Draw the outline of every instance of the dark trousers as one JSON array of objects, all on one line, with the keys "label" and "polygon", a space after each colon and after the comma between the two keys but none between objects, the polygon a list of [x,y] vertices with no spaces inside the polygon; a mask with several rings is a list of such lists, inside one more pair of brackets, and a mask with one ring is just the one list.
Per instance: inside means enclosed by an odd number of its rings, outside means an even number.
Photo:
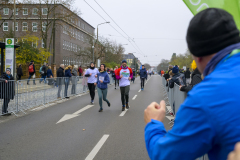
[{"label": "dark trousers", "polygon": [[18,80],[21,80],[21,75],[18,75]]},{"label": "dark trousers", "polygon": [[91,99],[93,102],[95,95],[95,87],[94,83],[88,83],[88,86],[90,94]]},{"label": "dark trousers", "polygon": [[121,98],[122,104],[124,107],[126,103],[127,105],[129,101],[129,97],[130,85],[129,86],[121,87],[120,86]]},{"label": "dark trousers", "polygon": [[[29,74],[29,77],[27,82],[29,85],[29,82],[31,78],[34,74]],[[35,79],[33,79],[33,84],[35,84]]]},{"label": "dark trousers", "polygon": [[141,88],[144,88],[145,78],[141,78]]},{"label": "dark trousers", "polygon": [[10,101],[10,99],[6,98],[4,98],[2,109],[2,114],[4,114],[8,113],[7,108],[8,110],[8,105]]},{"label": "dark trousers", "polygon": [[79,73],[79,76],[82,76],[82,73]]},{"label": "dark trousers", "polygon": [[117,82],[119,87],[119,80],[115,78],[115,89],[116,87]]}]

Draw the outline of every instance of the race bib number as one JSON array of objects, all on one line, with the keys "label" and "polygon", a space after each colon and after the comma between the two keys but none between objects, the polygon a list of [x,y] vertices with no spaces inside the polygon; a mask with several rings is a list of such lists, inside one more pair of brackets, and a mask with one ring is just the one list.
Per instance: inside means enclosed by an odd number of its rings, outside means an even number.
[{"label": "race bib number", "polygon": [[104,77],[100,76],[99,77],[99,81],[104,81]]}]

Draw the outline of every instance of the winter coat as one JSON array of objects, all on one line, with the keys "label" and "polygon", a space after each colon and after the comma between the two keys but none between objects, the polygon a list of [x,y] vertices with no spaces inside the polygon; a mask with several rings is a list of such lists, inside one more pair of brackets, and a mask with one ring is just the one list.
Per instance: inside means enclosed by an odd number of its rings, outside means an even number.
[{"label": "winter coat", "polygon": [[169,72],[172,70],[167,70],[169,71],[166,71],[163,77],[165,78],[165,80],[169,79],[170,77]]},{"label": "winter coat", "polygon": [[82,68],[80,66],[78,70],[80,72],[78,73],[83,73]]},{"label": "winter coat", "polygon": [[47,76],[47,66],[45,65],[42,66],[42,71],[45,72],[41,75],[43,76]]},{"label": "winter coat", "polygon": [[169,82],[169,87],[172,88],[174,87],[174,83],[179,84],[177,85],[181,85],[180,80],[179,82],[179,78],[182,78],[184,84],[186,82],[185,79],[184,74],[180,73],[176,73],[171,79]]},{"label": "winter coat", "polygon": [[[108,83],[110,83],[110,81],[108,73],[105,71],[104,72],[100,72],[96,75],[98,76],[97,81],[97,87],[101,89],[106,89],[108,87]],[[100,78],[103,78],[104,79],[102,84],[100,81]]]},{"label": "winter coat", "polygon": [[193,160],[207,153],[209,158],[212,160],[226,160],[230,152],[234,150],[235,144],[240,141],[240,129],[239,125],[240,121],[240,113],[239,100],[240,82],[239,84],[240,76],[239,71],[240,65],[239,61],[240,57],[240,52],[233,55],[228,54],[215,66],[213,71],[209,75],[205,76],[203,81],[195,86],[193,88],[187,95],[186,99],[180,107],[176,115],[174,126],[171,130],[166,131],[162,122],[153,119],[145,128],[145,143],[150,159],[154,160],[158,159],[165,160],[177,160],[175,159]]},{"label": "winter coat", "polygon": [[72,71],[72,84],[77,84],[77,75],[78,77],[77,71],[78,70],[74,69]]},{"label": "winter coat", "polygon": [[19,76],[23,76],[22,67],[18,67],[17,70],[17,75]]},{"label": "winter coat", "polygon": [[[9,76],[4,72],[2,76],[0,78],[0,99],[14,99],[15,93],[15,82],[13,81],[14,79],[12,75],[9,75]],[[8,81],[6,84],[5,80],[9,80]]]},{"label": "winter coat", "polygon": [[47,78],[50,78],[51,75],[53,78],[53,74],[51,69],[48,69],[47,72]]},{"label": "winter coat", "polygon": [[144,69],[140,69],[140,78],[147,78],[147,72],[145,68]]},{"label": "winter coat", "polygon": [[201,82],[202,81],[201,74],[197,68],[196,68],[192,74],[191,78],[191,82],[190,85],[186,86],[182,86],[181,89],[181,91],[188,92],[197,84]]},{"label": "winter coat", "polygon": [[60,67],[57,71],[57,85],[62,85],[64,81],[63,82],[63,77],[65,77],[64,73],[64,69]]},{"label": "winter coat", "polygon": [[187,71],[185,73],[185,78],[190,78],[191,73],[189,69],[187,69]]}]

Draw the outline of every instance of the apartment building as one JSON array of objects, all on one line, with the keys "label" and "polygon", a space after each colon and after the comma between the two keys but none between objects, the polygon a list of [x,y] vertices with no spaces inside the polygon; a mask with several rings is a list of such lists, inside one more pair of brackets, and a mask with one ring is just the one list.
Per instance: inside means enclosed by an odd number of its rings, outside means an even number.
[{"label": "apartment building", "polygon": [[[94,36],[95,28],[86,21],[63,5],[61,4],[16,4],[16,19],[15,36],[17,41],[22,40],[22,37],[26,35],[33,35],[39,37],[39,42],[32,42],[32,46],[45,48],[47,46],[50,50],[53,55],[49,59],[49,63],[51,64],[55,63],[57,66],[61,64],[70,65],[76,64],[77,65],[85,65],[89,63],[89,61],[81,57],[77,56],[77,53],[84,50],[85,47],[91,47],[89,43],[89,38],[92,38]],[[0,13],[3,23],[0,29],[0,35],[4,35],[14,29],[14,24],[13,17],[14,11],[12,6],[8,4],[1,4],[1,8]],[[43,43],[47,41],[47,44]],[[46,41],[44,41],[44,36],[45,38]]]}]

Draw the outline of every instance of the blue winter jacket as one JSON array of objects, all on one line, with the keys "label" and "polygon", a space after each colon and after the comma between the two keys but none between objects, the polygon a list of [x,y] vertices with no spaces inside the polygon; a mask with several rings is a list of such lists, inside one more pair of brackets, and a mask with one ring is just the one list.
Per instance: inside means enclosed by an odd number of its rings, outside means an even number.
[{"label": "blue winter jacket", "polygon": [[71,71],[72,70],[69,69],[65,70],[65,77],[72,77]]},{"label": "blue winter jacket", "polygon": [[140,78],[147,78],[147,71],[144,67],[144,69],[140,69],[140,73],[138,74],[140,74]]},{"label": "blue winter jacket", "polygon": [[[106,71],[104,72],[100,72],[96,75],[98,75],[97,82],[97,87],[101,89],[105,89],[108,88],[108,83],[110,83],[110,81],[108,73]],[[99,78],[102,79],[100,78],[104,78],[104,80],[102,84],[99,79]]]},{"label": "blue winter jacket", "polygon": [[47,78],[50,78],[51,75],[53,78],[53,74],[51,69],[48,69],[47,72]]},{"label": "blue winter jacket", "polygon": [[207,153],[210,159],[211,160],[226,160],[229,153],[233,150],[236,143],[240,141],[240,104],[239,100],[240,96],[239,92],[240,90],[240,72],[239,74],[240,65],[239,61],[240,57],[240,53],[239,53],[229,58],[227,56],[223,59],[218,64],[212,73],[205,77],[203,81],[197,85],[188,93],[187,98],[177,113],[173,128],[167,133],[162,122],[154,120],[147,124],[145,131],[145,139],[147,150],[151,160],[176,160],[180,159],[189,160],[193,160]]}]

